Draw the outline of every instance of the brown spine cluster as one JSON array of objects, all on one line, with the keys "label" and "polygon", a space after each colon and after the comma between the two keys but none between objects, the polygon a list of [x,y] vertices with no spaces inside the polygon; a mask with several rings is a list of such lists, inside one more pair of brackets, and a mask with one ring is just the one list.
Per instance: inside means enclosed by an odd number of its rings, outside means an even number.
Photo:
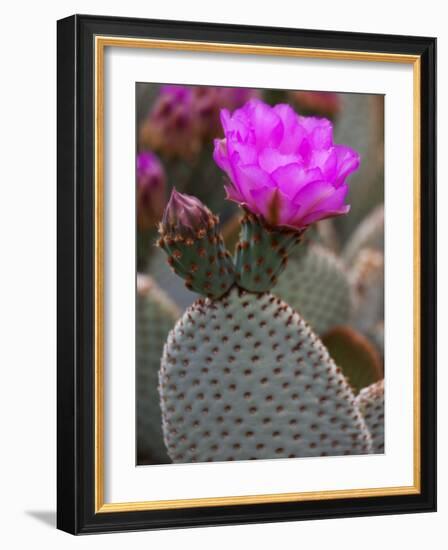
[{"label": "brown spine cluster", "polygon": [[264,292],[270,289],[277,283],[278,277],[287,266],[289,251],[301,241],[304,231],[295,231],[285,228],[274,228],[269,226],[257,217],[250,213],[246,213],[241,222],[241,232],[240,239],[236,246],[236,267],[238,284],[243,288],[253,292]]}]

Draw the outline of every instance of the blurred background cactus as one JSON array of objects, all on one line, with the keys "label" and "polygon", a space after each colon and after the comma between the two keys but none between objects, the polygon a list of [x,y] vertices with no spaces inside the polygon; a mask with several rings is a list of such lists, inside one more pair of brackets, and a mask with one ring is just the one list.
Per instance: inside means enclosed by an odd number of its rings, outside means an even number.
[{"label": "blurred background cactus", "polygon": [[[299,313],[307,331],[318,336],[335,367],[347,386],[347,399],[361,410],[369,410],[366,425],[376,415],[372,437],[374,452],[384,452],[384,325],[384,104],[382,96],[325,92],[268,90],[138,83],[136,87],[136,115],[137,137],[136,166],[137,270],[141,277],[136,299],[137,431],[137,464],[154,464],[170,462],[175,454],[169,456],[163,439],[159,393],[157,378],[165,340],[185,309],[192,305],[199,296],[192,285],[189,290],[168,264],[164,251],[155,246],[158,225],[173,188],[198,198],[220,219],[216,221],[231,254],[238,243],[242,213],[235,203],[225,200],[226,177],[213,160],[214,139],[223,137],[220,119],[221,108],[231,113],[252,98],[259,98],[268,104],[287,103],[300,115],[328,118],[333,124],[334,142],[350,146],[361,154],[361,166],[348,178],[349,190],[346,201],[352,207],[347,215],[319,221],[306,234],[301,245],[292,251],[287,264],[270,292]],[[298,451],[294,444],[290,455],[311,456],[331,453],[331,449],[318,447],[319,451]],[[359,453],[370,445],[360,423]],[[266,444],[263,456],[268,456],[270,448],[292,449],[290,440],[283,445]],[[194,453],[185,447],[183,455],[206,459],[206,453]],[[279,398],[283,395],[281,387],[274,386]],[[173,396],[167,383],[165,396]],[[242,456],[235,448],[234,458]]]},{"label": "blurred background cactus", "polygon": [[136,307],[136,374],[137,454],[139,464],[163,463],[170,462],[163,441],[161,415],[158,391],[158,375],[163,348],[169,332],[180,315],[180,311],[157,285],[149,275],[139,275],[137,282]]}]

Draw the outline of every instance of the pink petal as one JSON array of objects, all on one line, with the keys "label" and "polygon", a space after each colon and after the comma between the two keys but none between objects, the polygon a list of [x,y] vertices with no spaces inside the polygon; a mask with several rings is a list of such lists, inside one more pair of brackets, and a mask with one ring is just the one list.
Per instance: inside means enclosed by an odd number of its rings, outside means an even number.
[{"label": "pink petal", "polygon": [[238,135],[241,140],[245,140],[250,129],[250,120],[246,117],[239,111],[235,112],[232,116],[227,109],[222,109],[220,117],[221,119],[221,123],[223,127],[225,136],[229,138],[228,134],[233,134]]},{"label": "pink petal", "polygon": [[309,117],[299,117],[300,122],[306,130],[308,134],[308,138],[314,150],[315,149],[323,149],[331,147],[333,144],[333,127],[331,122],[325,118]]},{"label": "pink petal", "polygon": [[252,111],[251,115],[252,127],[254,130],[256,139],[257,149],[261,150],[265,147],[277,147],[279,144],[283,135],[283,126],[281,120],[270,106],[258,100],[252,100],[245,105],[251,105]]},{"label": "pink petal", "polygon": [[316,206],[321,209],[332,211],[338,211],[347,207],[344,203],[345,198],[349,190],[347,185],[343,184],[343,185],[336,189],[335,189],[333,193],[326,198],[320,201]]},{"label": "pink petal", "polygon": [[317,192],[315,196],[316,200],[308,204],[308,208],[300,210],[300,216],[303,224],[307,225],[316,221],[330,217],[347,213],[351,207],[343,203],[348,190],[348,186],[344,185],[337,189],[331,186],[332,190],[328,187],[327,192],[323,192],[320,198],[317,198]]},{"label": "pink petal", "polygon": [[277,104],[273,109],[280,118],[283,125],[283,136],[279,148],[282,154],[289,154],[296,153],[301,143],[307,134],[305,129],[299,122],[299,118],[296,112],[287,104]]},{"label": "pink petal", "polygon": [[235,186],[231,184],[227,185],[225,185],[224,188],[226,192],[226,199],[230,200],[237,203],[241,204],[245,202],[244,198]]},{"label": "pink petal", "polygon": [[333,194],[335,190],[334,186],[328,182],[320,180],[321,181],[314,181],[302,187],[296,194],[293,199],[294,203],[301,206],[300,215],[302,216],[309,212],[317,203]]},{"label": "pink petal", "polygon": [[295,205],[277,188],[265,187],[251,190],[252,200],[249,206],[253,212],[256,208],[257,213],[261,214],[268,223],[275,226],[283,226],[290,225],[290,223],[298,213],[299,207]]},{"label": "pink petal", "polygon": [[348,213],[350,209],[350,205],[346,205],[343,207],[336,211],[319,210],[311,212],[312,213],[308,214],[301,219],[301,225],[305,226],[318,221],[332,217],[334,217]]},{"label": "pink petal", "polygon": [[310,161],[310,166],[318,166],[321,170],[325,180],[330,181],[335,181],[337,174],[337,157],[336,152],[334,148],[329,148],[331,149],[315,150],[313,152]]},{"label": "pink petal", "polygon": [[337,172],[336,183],[339,185],[344,182],[347,177],[354,171],[357,170],[360,164],[360,157],[358,153],[349,147],[341,145],[338,145],[334,147],[337,158]]},{"label": "pink petal", "polygon": [[213,158],[217,165],[229,175],[230,169],[230,165],[228,157],[227,148],[227,144],[226,139],[214,139],[214,145]]},{"label": "pink petal", "polygon": [[234,167],[234,172],[236,179],[236,183],[238,188],[248,204],[250,203],[252,197],[251,192],[253,190],[265,187],[271,188],[275,188],[275,184],[268,173],[264,172],[258,165],[242,165]]},{"label": "pink petal", "polygon": [[312,156],[313,150],[312,145],[308,137],[304,137],[298,146],[296,152],[303,159],[304,163],[309,164]]},{"label": "pink petal", "polygon": [[314,181],[322,181],[322,172],[317,168],[308,170],[298,163],[294,163],[285,166],[281,166],[272,173],[271,176],[283,193],[291,199],[293,199],[301,188]]},{"label": "pink petal", "polygon": [[250,143],[244,142],[237,136],[233,135],[228,138],[228,143],[227,147],[230,155],[237,153],[238,155],[239,163],[246,165],[247,164],[258,164],[258,156],[256,148]]},{"label": "pink petal", "polygon": [[271,173],[280,167],[294,163],[300,162],[300,157],[295,154],[283,154],[277,149],[269,148],[265,148],[259,155],[259,163],[261,168],[267,172]]}]

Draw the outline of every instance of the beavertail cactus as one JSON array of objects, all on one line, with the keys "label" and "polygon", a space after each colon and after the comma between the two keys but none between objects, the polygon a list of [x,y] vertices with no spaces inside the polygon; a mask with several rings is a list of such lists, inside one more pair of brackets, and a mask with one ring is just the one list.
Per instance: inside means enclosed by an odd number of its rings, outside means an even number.
[{"label": "beavertail cactus", "polygon": [[356,398],[356,402],[364,417],[371,434],[372,440],[372,452],[378,454],[384,453],[385,448],[384,439],[384,379],[363,389]]},{"label": "beavertail cactus", "polygon": [[325,348],[296,312],[271,293],[253,294],[234,287],[229,294],[219,300],[200,299],[188,309],[170,334],[165,348],[160,375],[160,388],[165,440],[170,457],[175,462],[238,460],[354,454],[370,452],[370,435],[355,403],[353,394],[340,369],[336,367]]},{"label": "beavertail cactus", "polygon": [[331,124],[325,120],[300,118],[284,104],[273,108],[254,100],[232,115],[223,110],[224,139],[215,142],[215,160],[231,179],[227,189],[229,198],[242,206],[245,213],[233,263],[216,228],[216,218],[197,199],[175,193],[167,207],[160,228],[160,246],[168,253],[171,266],[201,296],[181,317],[168,337],[161,362],[160,377],[160,394],[165,442],[169,456],[175,462],[239,460],[371,453],[371,438],[352,391],[343,374],[330,357],[325,347],[296,310],[270,292],[287,264],[288,258],[310,223],[347,212],[345,178],[360,163],[357,154],[348,148],[333,145]]},{"label": "beavertail cactus", "polygon": [[238,283],[240,287],[255,292],[263,292],[270,289],[276,284],[278,277],[287,266],[289,252],[300,242],[304,229],[293,231],[287,228],[273,229],[264,224],[259,217],[248,212],[241,221],[241,228],[240,239],[236,246],[235,263]]},{"label": "beavertail cactus", "polygon": [[169,332],[181,314],[177,309],[149,276],[138,275],[137,284],[136,309],[136,357],[137,399],[137,455],[139,464],[162,463],[170,462],[163,440],[160,401],[157,389],[158,383],[158,374],[163,347]]}]

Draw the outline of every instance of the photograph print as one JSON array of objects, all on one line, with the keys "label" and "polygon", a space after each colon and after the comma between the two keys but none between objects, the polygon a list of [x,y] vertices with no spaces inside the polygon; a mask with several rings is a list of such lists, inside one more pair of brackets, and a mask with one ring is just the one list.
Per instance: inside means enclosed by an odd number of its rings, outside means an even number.
[{"label": "photograph print", "polygon": [[251,89],[138,82],[136,91],[136,465],[309,458],[385,453],[384,434],[384,96],[377,95],[300,90]]}]

